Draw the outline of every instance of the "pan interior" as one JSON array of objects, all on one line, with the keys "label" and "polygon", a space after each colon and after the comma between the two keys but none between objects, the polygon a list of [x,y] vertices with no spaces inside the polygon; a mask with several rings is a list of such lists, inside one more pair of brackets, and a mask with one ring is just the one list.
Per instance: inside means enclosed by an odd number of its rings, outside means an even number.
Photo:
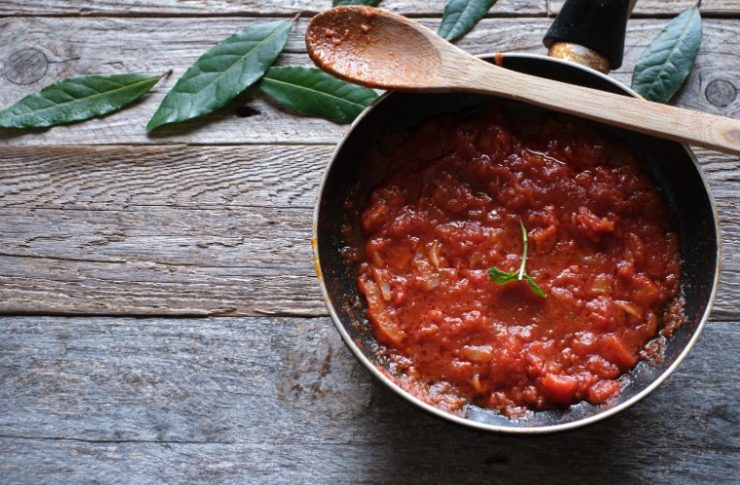
[{"label": "pan interior", "polygon": [[[387,144],[424,119],[447,113],[468,111],[491,101],[491,97],[467,94],[418,94],[394,93],[385,97],[354,127],[338,150],[327,174],[319,202],[316,223],[321,269],[330,306],[348,336],[347,345],[354,346],[372,365],[385,366],[376,356],[377,344],[364,314],[364,302],[356,285],[356,268],[342,256],[342,248],[349,246],[361,247],[362,239],[357,222],[369,191],[383,179],[389,168],[383,160],[368,157],[369,148]],[[665,357],[660,364],[639,363],[631,372],[619,378],[627,382],[619,397],[606,404],[597,406],[584,402],[561,409],[532,412],[515,422],[490,409],[467,406],[464,412],[466,420],[500,429],[547,427],[572,423],[595,416],[623,403],[637,400],[644,390],[668,373],[701,328],[711,302],[716,280],[718,252],[716,216],[711,198],[700,170],[690,153],[682,145],[602,125],[601,127],[635,147],[642,156],[644,169],[663,193],[674,228],[678,233],[683,264],[681,290],[684,297],[687,322],[666,342]],[[507,55],[503,61],[504,67],[619,94],[630,95],[626,89],[617,83],[580,67],[542,57]],[[536,109],[509,101],[497,100],[511,109]]]}]

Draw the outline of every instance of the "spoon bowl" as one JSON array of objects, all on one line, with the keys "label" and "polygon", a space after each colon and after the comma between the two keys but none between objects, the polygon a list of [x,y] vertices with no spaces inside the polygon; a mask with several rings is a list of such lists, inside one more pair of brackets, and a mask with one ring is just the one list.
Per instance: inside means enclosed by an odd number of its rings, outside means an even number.
[{"label": "spoon bowl", "polygon": [[418,89],[431,90],[437,85],[446,88],[446,83],[441,83],[438,74],[444,69],[443,60],[433,42],[435,35],[430,29],[398,20],[405,18],[365,6],[359,7],[337,7],[315,16],[308,27],[306,36],[309,56],[318,66],[337,77],[370,87],[398,90]]}]

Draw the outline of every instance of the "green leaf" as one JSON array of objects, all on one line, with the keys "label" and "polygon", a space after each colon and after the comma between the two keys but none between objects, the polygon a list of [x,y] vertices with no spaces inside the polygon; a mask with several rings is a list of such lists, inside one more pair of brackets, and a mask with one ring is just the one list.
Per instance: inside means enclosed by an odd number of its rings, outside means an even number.
[{"label": "green leaf", "polygon": [[491,279],[497,284],[502,285],[508,283],[517,279],[517,272],[508,272],[500,270],[495,267],[490,267],[488,270],[488,274]]},{"label": "green leaf", "polygon": [[449,41],[457,40],[469,31],[487,14],[491,7],[495,4],[496,0],[447,0],[445,7],[442,21],[438,31],[439,35]]},{"label": "green leaf", "polygon": [[537,295],[543,298],[547,298],[547,295],[535,281],[532,277],[528,275],[524,275],[524,279],[529,286],[532,291]]},{"label": "green leaf", "polygon": [[10,107],[0,112],[0,126],[8,128],[42,128],[85,120],[117,111],[144,95],[158,82],[161,77],[142,74],[119,74],[108,76],[91,76],[66,79],[25,97]]},{"label": "green leaf", "polygon": [[340,123],[349,123],[377,98],[378,94],[374,90],[348,83],[335,78],[315,68],[293,67],[273,67],[268,70],[260,85],[261,91],[278,104],[293,111],[306,115],[319,116]]},{"label": "green leaf", "polygon": [[688,76],[700,47],[702,32],[701,17],[698,8],[693,7],[672,20],[650,43],[635,66],[632,78],[632,88],[648,100],[667,103],[678,90]]},{"label": "green leaf", "polygon": [[520,224],[522,243],[522,259],[519,269],[515,272],[508,272],[500,270],[494,266],[488,269],[488,276],[497,284],[502,285],[507,284],[513,281],[519,281],[524,280],[535,294],[546,299],[548,297],[545,293],[532,277],[527,274],[525,269],[526,265],[528,249],[528,240],[527,231],[521,219]]},{"label": "green leaf", "polygon": [[224,106],[240,93],[260,79],[282,51],[286,43],[294,21],[285,20],[259,24],[231,36],[216,45],[204,54],[184,73],[164,99],[147,125],[148,131],[166,124],[184,121],[210,113]]},{"label": "green leaf", "polygon": [[361,5],[376,6],[380,4],[381,0],[333,0],[332,5],[333,7],[344,5]]}]

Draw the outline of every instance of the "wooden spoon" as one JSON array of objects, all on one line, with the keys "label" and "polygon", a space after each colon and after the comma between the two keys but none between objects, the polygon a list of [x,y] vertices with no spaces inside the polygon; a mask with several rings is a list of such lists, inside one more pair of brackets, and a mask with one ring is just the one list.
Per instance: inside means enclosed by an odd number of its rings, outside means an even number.
[{"label": "wooden spoon", "polygon": [[665,105],[520,73],[493,65],[469,54],[446,41],[424,26],[400,15],[380,9],[362,6],[344,6],[331,9],[315,16],[308,27],[306,41],[309,55],[319,68],[345,80],[371,87],[411,92],[470,92],[494,95],[517,100],[666,139],[699,145],[733,154],[740,154],[740,121],[723,117]]}]

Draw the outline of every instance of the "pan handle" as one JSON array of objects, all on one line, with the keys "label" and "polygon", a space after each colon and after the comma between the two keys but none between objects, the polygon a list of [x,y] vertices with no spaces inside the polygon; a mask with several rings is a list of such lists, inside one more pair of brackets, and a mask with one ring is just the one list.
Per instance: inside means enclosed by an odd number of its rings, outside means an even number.
[{"label": "pan handle", "polygon": [[567,0],[542,41],[549,50],[549,56],[576,62],[606,73],[621,66],[623,55],[627,20],[636,0]]}]

